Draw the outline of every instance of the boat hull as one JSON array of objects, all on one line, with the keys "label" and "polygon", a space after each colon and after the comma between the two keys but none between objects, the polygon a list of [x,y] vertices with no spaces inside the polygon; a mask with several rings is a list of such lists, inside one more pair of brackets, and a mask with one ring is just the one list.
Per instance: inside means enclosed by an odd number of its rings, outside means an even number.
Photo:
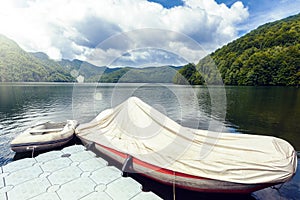
[{"label": "boat hull", "polygon": [[[175,185],[180,188],[196,191],[202,192],[217,193],[228,193],[245,194],[253,192],[279,183],[252,184],[245,184],[229,182],[211,179],[191,175],[173,171],[155,166],[140,160],[136,158],[132,158],[130,166],[125,172],[138,173],[144,176],[164,184],[171,185]],[[101,153],[105,155],[114,160],[120,164],[124,164],[128,158],[128,155],[124,153],[118,151],[102,145],[92,142],[80,137],[83,144],[88,146],[93,144],[94,148],[90,149]]]},{"label": "boat hull", "polygon": [[42,142],[24,143],[22,144],[11,144],[11,148],[14,152],[19,153],[31,151],[43,151],[57,148],[62,146],[69,142],[69,141],[73,139],[74,135],[72,133],[72,135],[66,138],[59,140],[57,140]]}]

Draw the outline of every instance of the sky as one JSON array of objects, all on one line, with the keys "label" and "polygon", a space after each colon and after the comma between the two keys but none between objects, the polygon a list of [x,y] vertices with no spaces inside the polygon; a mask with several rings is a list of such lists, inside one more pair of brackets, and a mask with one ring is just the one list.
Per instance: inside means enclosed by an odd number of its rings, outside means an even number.
[{"label": "sky", "polygon": [[131,66],[136,67],[166,65],[181,65],[188,62],[197,62],[202,57],[267,22],[275,21],[300,12],[300,0],[243,0],[239,1],[233,0],[88,0],[84,1],[76,0],[2,0],[0,10],[0,33],[16,41],[24,50],[32,52],[44,52],[52,59],[56,60],[65,59],[79,59],[88,61],[99,66]]}]

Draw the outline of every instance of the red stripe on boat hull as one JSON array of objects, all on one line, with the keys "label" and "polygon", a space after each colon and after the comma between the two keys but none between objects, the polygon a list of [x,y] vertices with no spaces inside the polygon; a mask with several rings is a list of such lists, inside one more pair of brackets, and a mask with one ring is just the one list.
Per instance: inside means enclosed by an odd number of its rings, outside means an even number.
[{"label": "red stripe on boat hull", "polygon": [[[132,159],[133,166],[133,170],[138,173],[146,177],[167,185],[173,185],[175,179],[175,185],[181,188],[200,192],[221,193],[235,193],[244,194],[253,192],[276,184],[245,184],[233,183],[222,181],[201,177],[173,171],[150,164],[136,158]],[[127,154],[105,146],[98,143],[96,143],[96,149],[100,151],[100,152],[122,164],[128,156]],[[94,142],[81,138],[84,143],[92,143]],[[209,183],[201,187],[202,182]],[[211,185],[216,184],[211,187],[206,186]],[[97,148],[98,145],[101,148]],[[149,170],[151,171],[149,174]]]}]

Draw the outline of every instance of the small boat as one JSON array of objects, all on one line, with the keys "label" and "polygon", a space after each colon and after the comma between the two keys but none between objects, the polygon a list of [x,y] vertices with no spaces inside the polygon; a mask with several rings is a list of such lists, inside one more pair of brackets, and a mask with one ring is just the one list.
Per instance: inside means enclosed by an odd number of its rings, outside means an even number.
[{"label": "small boat", "polygon": [[16,152],[39,151],[53,149],[61,146],[67,143],[73,138],[75,129],[79,123],[74,120],[68,120],[65,122],[61,122],[57,123],[53,122],[48,122],[36,125],[26,130],[15,138],[11,143],[11,149]]},{"label": "small boat", "polygon": [[296,151],[289,143],[276,137],[256,135],[217,132],[206,130],[194,129],[182,126],[137,98],[133,97],[115,107],[101,112],[95,119],[88,123],[79,125],[74,132],[88,148],[107,156],[121,164],[123,172],[135,172],[162,183],[194,191],[220,193],[249,193],[290,180],[296,171],[297,163]]}]

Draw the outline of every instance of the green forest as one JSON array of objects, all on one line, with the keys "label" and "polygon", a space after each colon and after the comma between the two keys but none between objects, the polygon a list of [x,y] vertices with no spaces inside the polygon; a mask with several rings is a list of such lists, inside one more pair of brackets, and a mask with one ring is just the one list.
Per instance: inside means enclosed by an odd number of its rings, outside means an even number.
[{"label": "green forest", "polygon": [[21,49],[14,41],[10,40],[1,34],[0,37],[0,82],[4,82],[31,81],[56,81],[65,82],[74,81],[67,69],[61,66],[54,61],[47,59],[41,58],[39,59],[33,55]]},{"label": "green forest", "polygon": [[168,66],[163,66],[161,67],[157,67],[135,68],[131,68],[127,67],[108,73],[104,73],[101,77],[99,81],[100,82],[113,82],[134,83],[172,83],[173,77],[177,74],[177,70],[181,68],[180,67]]},{"label": "green forest", "polygon": [[[271,85],[300,86],[300,14],[283,19],[263,25],[234,41],[226,45],[212,53],[208,56],[200,60],[197,65],[189,64],[183,67],[179,72],[186,80],[190,84],[218,84],[218,71],[225,85]],[[179,75],[176,75],[172,81],[177,84],[184,84],[183,78]]]}]

